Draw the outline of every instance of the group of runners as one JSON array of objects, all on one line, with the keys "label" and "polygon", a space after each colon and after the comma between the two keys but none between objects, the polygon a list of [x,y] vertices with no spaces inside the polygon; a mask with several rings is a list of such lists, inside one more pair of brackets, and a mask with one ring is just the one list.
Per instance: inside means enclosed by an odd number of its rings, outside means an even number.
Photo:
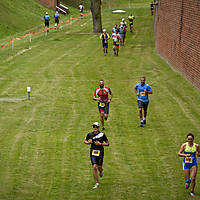
[{"label": "group of runners", "polygon": [[[116,23],[112,29],[112,33],[113,45],[114,56],[118,56],[119,54],[119,46],[124,46],[125,42],[126,35],[127,29],[127,23],[123,17],[122,20],[119,25],[119,27]],[[110,35],[108,34],[106,29],[103,29],[103,33],[100,36],[100,40],[102,40],[103,52],[105,57],[108,53],[108,42],[110,39]],[[135,19],[135,18],[132,13],[131,13],[129,17],[128,17],[130,29],[130,32],[133,32],[133,22]]]},{"label": "group of runners", "polygon": [[[90,151],[90,155],[91,161],[93,168],[93,174],[95,182],[94,189],[98,188],[99,184],[98,177],[103,177],[103,170],[104,146],[109,146],[109,142],[106,134],[102,132],[105,130],[104,120],[108,120],[109,110],[109,106],[113,96],[112,92],[110,88],[104,85],[104,80],[99,80],[99,87],[96,88],[94,93],[93,100],[97,101],[97,104],[100,115],[100,121],[102,126],[102,131],[100,129],[100,125],[97,121],[93,123],[93,131],[88,133],[84,141],[85,144],[91,145]],[[182,145],[178,153],[178,156],[183,157],[183,166],[185,182],[185,187],[186,189],[190,188],[190,196],[195,197],[194,190],[197,171],[197,161],[196,157],[200,155],[200,146],[194,142],[194,136],[192,133],[188,133],[186,137],[188,141]],[[134,88],[134,91],[138,98],[138,104],[140,123],[140,127],[146,125],[147,112],[149,101],[148,95],[153,93],[149,84],[145,83],[146,79],[144,76],[140,78],[140,83],[136,84]],[[127,24],[123,18],[119,26],[116,23],[112,31],[113,47],[114,55],[118,57],[119,49],[119,45],[124,46],[127,29]],[[104,55],[108,54],[108,41],[110,37],[105,28],[100,36],[103,44],[103,49]],[[132,14],[128,17],[130,29],[130,32],[133,32],[133,22],[135,18]],[[45,23],[45,27],[49,27],[50,16],[49,16],[47,11],[44,17]],[[59,22],[59,14],[57,10],[54,16],[55,22],[55,26],[58,26]],[[83,6],[81,3],[79,7],[80,11],[80,17],[83,18]],[[153,3],[151,3],[151,12],[153,16]]]},{"label": "group of runners", "polygon": [[[99,187],[98,176],[98,171],[101,178],[103,175],[103,168],[104,146],[109,146],[109,143],[108,139],[103,131],[105,130],[104,121],[108,119],[109,111],[109,106],[113,97],[113,93],[109,87],[104,85],[104,80],[100,80],[99,82],[99,86],[95,89],[94,93],[93,100],[97,101],[97,104],[100,115],[100,120],[102,127],[102,131],[100,131],[100,125],[98,122],[94,122],[93,125],[93,131],[87,134],[87,135],[84,141],[85,144],[91,145],[90,151],[90,155],[91,161],[93,168],[93,174],[95,182],[95,184],[93,188],[95,189]],[[134,88],[134,90],[138,98],[138,103],[140,122],[140,127],[143,127],[146,123],[147,111],[149,100],[148,95],[153,93],[152,92],[151,88],[146,82],[145,84],[146,79],[144,76],[140,78],[140,83],[136,84]],[[144,116],[143,113],[143,109],[144,111]]]}]

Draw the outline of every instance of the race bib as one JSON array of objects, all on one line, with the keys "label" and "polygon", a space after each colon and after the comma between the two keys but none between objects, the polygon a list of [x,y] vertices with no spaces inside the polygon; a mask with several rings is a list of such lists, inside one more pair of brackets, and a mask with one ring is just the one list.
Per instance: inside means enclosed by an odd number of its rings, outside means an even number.
[{"label": "race bib", "polygon": [[99,106],[101,107],[105,107],[105,103],[100,103]]},{"label": "race bib", "polygon": [[141,97],[142,96],[145,96],[145,92],[140,92]]},{"label": "race bib", "polygon": [[92,150],[92,155],[95,156],[99,156],[100,154],[100,150]]},{"label": "race bib", "polygon": [[186,157],[185,159],[185,163],[192,163],[193,162],[193,158],[191,157]]}]

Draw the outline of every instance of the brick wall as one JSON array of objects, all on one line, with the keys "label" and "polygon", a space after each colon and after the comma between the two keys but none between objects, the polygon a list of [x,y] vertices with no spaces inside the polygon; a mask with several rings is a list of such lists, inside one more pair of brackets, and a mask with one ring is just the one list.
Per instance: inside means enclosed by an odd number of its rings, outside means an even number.
[{"label": "brick wall", "polygon": [[158,53],[165,59],[166,59],[171,66],[177,71],[178,71],[200,89],[200,0],[158,0],[158,6],[156,6],[155,21],[155,29],[156,45]]},{"label": "brick wall", "polygon": [[57,1],[59,0],[38,0],[39,2],[50,8],[55,9],[56,5],[57,5]]}]

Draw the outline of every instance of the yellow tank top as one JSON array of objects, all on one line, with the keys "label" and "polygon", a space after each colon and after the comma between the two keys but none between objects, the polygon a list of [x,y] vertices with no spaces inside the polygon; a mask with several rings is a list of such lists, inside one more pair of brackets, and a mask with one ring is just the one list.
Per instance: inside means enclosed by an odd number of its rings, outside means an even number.
[{"label": "yellow tank top", "polygon": [[186,147],[184,151],[190,153],[188,152],[195,153],[197,151],[196,146],[196,145],[194,142],[192,147],[190,147],[187,141],[186,146]]}]

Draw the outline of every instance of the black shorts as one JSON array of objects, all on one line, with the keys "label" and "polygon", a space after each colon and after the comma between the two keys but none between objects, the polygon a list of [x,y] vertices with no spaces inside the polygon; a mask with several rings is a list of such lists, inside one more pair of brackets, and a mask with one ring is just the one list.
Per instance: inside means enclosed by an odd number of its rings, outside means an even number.
[{"label": "black shorts", "polygon": [[49,20],[48,23],[46,20],[45,23],[45,27],[49,27]]},{"label": "black shorts", "polygon": [[108,43],[103,42],[102,44],[103,48],[108,48]]},{"label": "black shorts", "polygon": [[59,24],[59,19],[55,19],[55,23]]},{"label": "black shorts", "polygon": [[138,101],[138,107],[140,108],[144,108],[142,109],[147,110],[148,106],[148,103],[150,102],[143,102],[139,100]]},{"label": "black shorts", "polygon": [[133,26],[133,22],[130,22],[129,25],[132,26]]},{"label": "black shorts", "polygon": [[90,152],[90,156],[92,165],[97,164],[95,165],[102,166],[103,164],[104,151],[100,151],[99,149],[100,153],[99,156],[96,156],[92,155],[92,151],[93,151],[91,148]]},{"label": "black shorts", "polygon": [[102,103],[98,102],[98,108],[100,113],[103,112],[105,113],[103,114],[109,114],[109,103],[105,102],[107,103]]}]

